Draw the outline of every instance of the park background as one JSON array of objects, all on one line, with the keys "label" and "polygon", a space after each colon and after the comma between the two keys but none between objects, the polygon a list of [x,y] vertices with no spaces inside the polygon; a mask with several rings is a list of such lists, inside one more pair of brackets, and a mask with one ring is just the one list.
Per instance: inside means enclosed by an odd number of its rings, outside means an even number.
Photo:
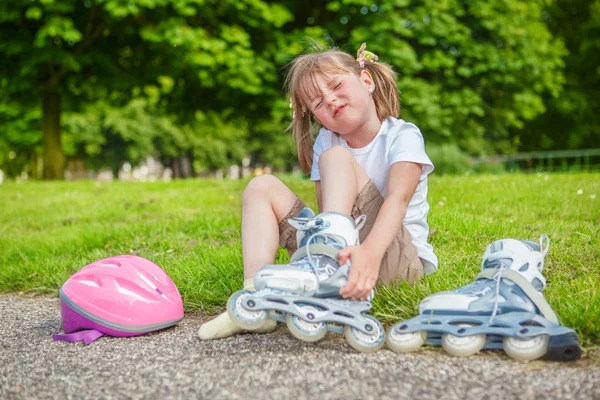
[{"label": "park background", "polygon": [[[24,179],[76,177],[96,176],[102,169],[113,172],[115,178],[126,163],[126,173],[151,157],[178,177],[214,175],[234,165],[292,171],[296,163],[294,144],[287,129],[292,115],[282,81],[285,66],[311,43],[308,38],[355,54],[362,42],[398,71],[398,85],[402,92],[402,118],[416,123],[422,129],[428,150],[440,173],[461,173],[471,169],[484,171],[541,165],[561,169],[600,165],[600,32],[600,2],[550,0],[432,1],[386,0],[374,2],[357,1],[165,0],[98,1],[86,0],[4,0],[0,8],[0,167],[7,177]],[[482,157],[540,152],[500,166],[472,162]]]},{"label": "park background", "polygon": [[[366,41],[368,48],[396,69],[402,97],[402,118],[418,124],[437,169],[430,179],[431,239],[441,260],[440,271],[411,287],[405,284],[380,290],[372,313],[386,324],[413,317],[426,294],[467,284],[476,276],[486,244],[504,237],[536,240],[545,232],[552,242],[544,273],[549,283],[544,294],[565,325],[574,327],[588,350],[600,344],[600,174],[600,105],[600,1],[546,0],[432,1],[386,0],[365,3],[360,1],[160,0],[103,1],[7,0],[0,3],[0,169],[5,182],[0,188],[0,292],[55,295],[68,276],[92,261],[117,254],[135,254],[151,259],[166,270],[181,290],[187,311],[221,312],[229,295],[241,287],[240,214],[242,189],[253,175],[269,170],[276,172],[314,208],[314,186],[297,171],[294,143],[287,129],[292,117],[288,97],[282,90],[285,66],[313,40],[353,53]],[[233,166],[238,169],[241,180],[216,179],[164,179],[229,176]],[[278,262],[287,262],[287,254],[278,253]],[[123,182],[118,177],[152,182]],[[53,182],[67,178],[77,182]]]}]

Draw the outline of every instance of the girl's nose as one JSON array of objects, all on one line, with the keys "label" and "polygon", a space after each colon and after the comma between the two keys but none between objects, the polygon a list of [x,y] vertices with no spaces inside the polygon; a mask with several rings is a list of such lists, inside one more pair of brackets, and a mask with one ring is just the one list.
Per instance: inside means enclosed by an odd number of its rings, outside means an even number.
[{"label": "girl's nose", "polygon": [[326,100],[327,104],[329,107],[333,107],[336,104],[337,100],[336,96],[332,93],[326,95]]}]

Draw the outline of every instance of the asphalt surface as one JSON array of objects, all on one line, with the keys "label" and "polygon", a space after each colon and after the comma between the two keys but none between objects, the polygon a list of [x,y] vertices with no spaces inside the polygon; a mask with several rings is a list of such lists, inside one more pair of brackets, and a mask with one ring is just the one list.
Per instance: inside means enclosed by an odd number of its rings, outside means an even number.
[{"label": "asphalt surface", "polygon": [[245,334],[218,341],[202,342],[195,336],[200,324],[210,318],[189,313],[179,326],[157,333],[131,338],[102,337],[88,346],[78,343],[52,342],[51,333],[63,333],[57,299],[45,298],[27,298],[10,295],[0,297],[0,399],[168,399],[392,399],[417,398],[421,400],[434,399],[600,399],[600,362],[594,357],[568,363],[538,361],[522,363],[511,360],[502,353],[489,351],[469,358],[454,358],[436,350],[425,350],[407,355],[395,353],[387,349],[368,355],[358,353],[348,346],[340,335],[332,334],[317,344],[303,343],[292,337],[284,326],[268,335]]}]

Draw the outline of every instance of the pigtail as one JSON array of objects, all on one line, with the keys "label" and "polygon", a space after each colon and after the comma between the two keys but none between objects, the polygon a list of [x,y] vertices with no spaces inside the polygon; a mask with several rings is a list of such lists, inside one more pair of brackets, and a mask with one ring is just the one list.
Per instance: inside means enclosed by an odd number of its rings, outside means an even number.
[{"label": "pigtail", "polygon": [[312,168],[312,162],[314,139],[314,129],[310,120],[310,115],[307,111],[303,114],[296,111],[296,114],[287,130],[291,130],[296,143],[298,161],[302,170],[305,174],[309,174]]},{"label": "pigtail", "polygon": [[293,119],[288,128],[292,132],[296,145],[298,161],[304,174],[309,174],[312,168],[312,160],[315,128],[312,123],[310,113],[303,104],[303,100],[299,92],[303,73],[311,69],[312,60],[308,55],[304,55],[297,58],[290,63],[286,74],[285,85],[286,91],[289,93]]},{"label": "pigtail", "polygon": [[398,118],[401,112],[400,101],[400,92],[396,83],[396,73],[389,64],[378,62],[366,62],[364,68],[372,74],[375,85],[375,90],[373,93],[373,97],[379,119],[382,121],[389,116]]}]

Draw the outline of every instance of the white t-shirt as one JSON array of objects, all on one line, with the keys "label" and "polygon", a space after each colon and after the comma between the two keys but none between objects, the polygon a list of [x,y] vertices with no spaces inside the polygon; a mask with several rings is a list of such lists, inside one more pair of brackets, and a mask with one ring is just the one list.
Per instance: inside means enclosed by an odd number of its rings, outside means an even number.
[{"label": "white t-shirt", "polygon": [[324,151],[334,146],[340,146],[349,150],[377,187],[382,195],[385,196],[390,166],[397,162],[405,161],[420,164],[422,168],[417,188],[408,205],[403,223],[411,235],[412,241],[416,247],[419,255],[425,262],[425,272],[430,273],[437,270],[438,260],[433,251],[433,247],[428,243],[429,227],[427,221],[429,206],[427,199],[428,186],[426,177],[433,171],[434,166],[425,151],[424,140],[419,128],[414,124],[389,116],[383,123],[375,138],[364,148],[350,148],[343,138],[322,127],[315,141],[311,177],[311,181],[320,181],[320,172],[318,166],[319,157]]}]

